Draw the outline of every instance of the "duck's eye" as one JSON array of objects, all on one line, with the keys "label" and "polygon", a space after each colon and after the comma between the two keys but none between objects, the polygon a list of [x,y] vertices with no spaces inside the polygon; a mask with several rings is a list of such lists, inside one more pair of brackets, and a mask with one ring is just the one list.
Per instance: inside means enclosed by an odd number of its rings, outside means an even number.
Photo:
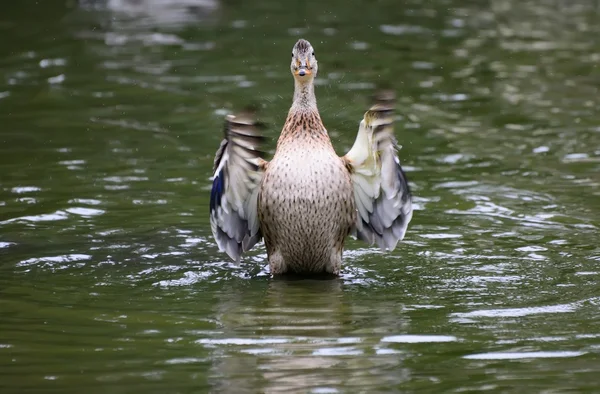
[{"label": "duck's eye", "polygon": [[312,53],[312,56],[315,56],[314,50]]},{"label": "duck's eye", "polygon": [[291,56],[292,56],[293,59],[294,55],[293,52]]}]

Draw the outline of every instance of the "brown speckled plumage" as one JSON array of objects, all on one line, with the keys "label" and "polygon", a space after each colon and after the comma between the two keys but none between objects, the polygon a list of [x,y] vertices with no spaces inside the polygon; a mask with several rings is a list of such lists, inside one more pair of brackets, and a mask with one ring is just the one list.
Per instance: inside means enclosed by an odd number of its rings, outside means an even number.
[{"label": "brown speckled plumage", "polygon": [[331,273],[338,274],[341,266],[341,258],[344,241],[356,219],[356,213],[350,176],[342,161],[335,152],[317,111],[307,111],[291,111],[278,142],[276,153],[264,175],[259,196],[259,219],[269,258],[270,269],[273,274],[289,272]]},{"label": "brown speckled plumage", "polygon": [[265,241],[271,273],[275,275],[287,273],[315,274],[326,273],[339,275],[345,238],[350,234],[371,244],[377,243],[383,250],[392,250],[403,237],[412,215],[410,190],[396,153],[397,147],[392,128],[393,94],[384,97],[366,113],[361,123],[355,144],[346,156],[340,157],[336,154],[317,108],[313,81],[319,67],[310,42],[300,39],[293,48],[291,67],[295,82],[294,97],[273,158],[269,163],[260,157],[260,138],[251,122],[230,116],[226,129],[226,136],[217,155],[211,199],[211,227],[220,249],[225,251],[235,260],[239,261],[241,253],[251,248],[262,235]]}]

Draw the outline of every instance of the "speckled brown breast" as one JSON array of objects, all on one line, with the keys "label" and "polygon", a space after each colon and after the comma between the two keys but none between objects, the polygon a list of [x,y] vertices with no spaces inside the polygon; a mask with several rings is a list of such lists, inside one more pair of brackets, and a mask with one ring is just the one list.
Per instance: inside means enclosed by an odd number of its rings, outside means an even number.
[{"label": "speckled brown breast", "polygon": [[270,267],[273,274],[289,272],[328,272],[338,274],[341,262],[341,254],[345,238],[349,233],[356,217],[353,190],[349,172],[345,167],[341,158],[336,155],[326,134],[305,133],[286,142],[280,141],[276,154],[266,170],[261,187],[259,199],[259,218],[269,257]]}]

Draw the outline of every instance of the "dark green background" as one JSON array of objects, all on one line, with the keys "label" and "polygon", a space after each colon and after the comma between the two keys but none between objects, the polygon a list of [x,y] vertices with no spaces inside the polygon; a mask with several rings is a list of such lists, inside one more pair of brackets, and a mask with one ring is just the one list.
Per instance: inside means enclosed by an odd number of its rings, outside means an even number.
[{"label": "dark green background", "polygon": [[[207,2],[144,0],[135,8],[123,0],[91,1],[4,1],[0,7],[0,392],[35,393],[342,392],[592,392],[600,385],[600,246],[600,100],[600,15],[595,1],[456,1],[230,1],[205,6]],[[405,240],[394,253],[385,254],[350,240],[340,281],[282,281],[269,279],[264,247],[257,247],[238,267],[217,251],[208,226],[208,199],[212,161],[222,135],[223,115],[250,104],[258,106],[273,146],[290,104],[293,84],[289,71],[290,48],[300,36],[312,41],[319,61],[317,96],[323,119],[340,155],[351,146],[369,97],[378,86],[393,87],[398,93],[397,137],[403,146],[400,154],[414,191],[415,213]]]}]

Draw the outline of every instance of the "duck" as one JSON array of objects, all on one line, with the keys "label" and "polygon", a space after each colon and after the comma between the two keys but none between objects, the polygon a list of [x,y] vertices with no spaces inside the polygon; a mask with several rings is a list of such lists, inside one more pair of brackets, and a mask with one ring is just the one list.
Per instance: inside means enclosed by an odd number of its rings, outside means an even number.
[{"label": "duck", "polygon": [[210,225],[218,248],[239,264],[242,254],[252,249],[262,238],[266,248],[270,274],[276,276],[290,274],[340,276],[344,244],[349,235],[385,251],[393,251],[404,237],[413,214],[411,189],[398,157],[399,146],[393,132],[395,96],[393,91],[382,91],[374,95],[374,103],[365,113],[359,125],[355,142],[345,155],[338,156],[321,118],[316,99],[314,81],[318,71],[318,64],[312,44],[300,38],[293,47],[290,69],[294,82],[293,100],[270,161],[265,160],[263,127],[249,111],[226,116],[223,139],[215,155],[210,200]]}]

